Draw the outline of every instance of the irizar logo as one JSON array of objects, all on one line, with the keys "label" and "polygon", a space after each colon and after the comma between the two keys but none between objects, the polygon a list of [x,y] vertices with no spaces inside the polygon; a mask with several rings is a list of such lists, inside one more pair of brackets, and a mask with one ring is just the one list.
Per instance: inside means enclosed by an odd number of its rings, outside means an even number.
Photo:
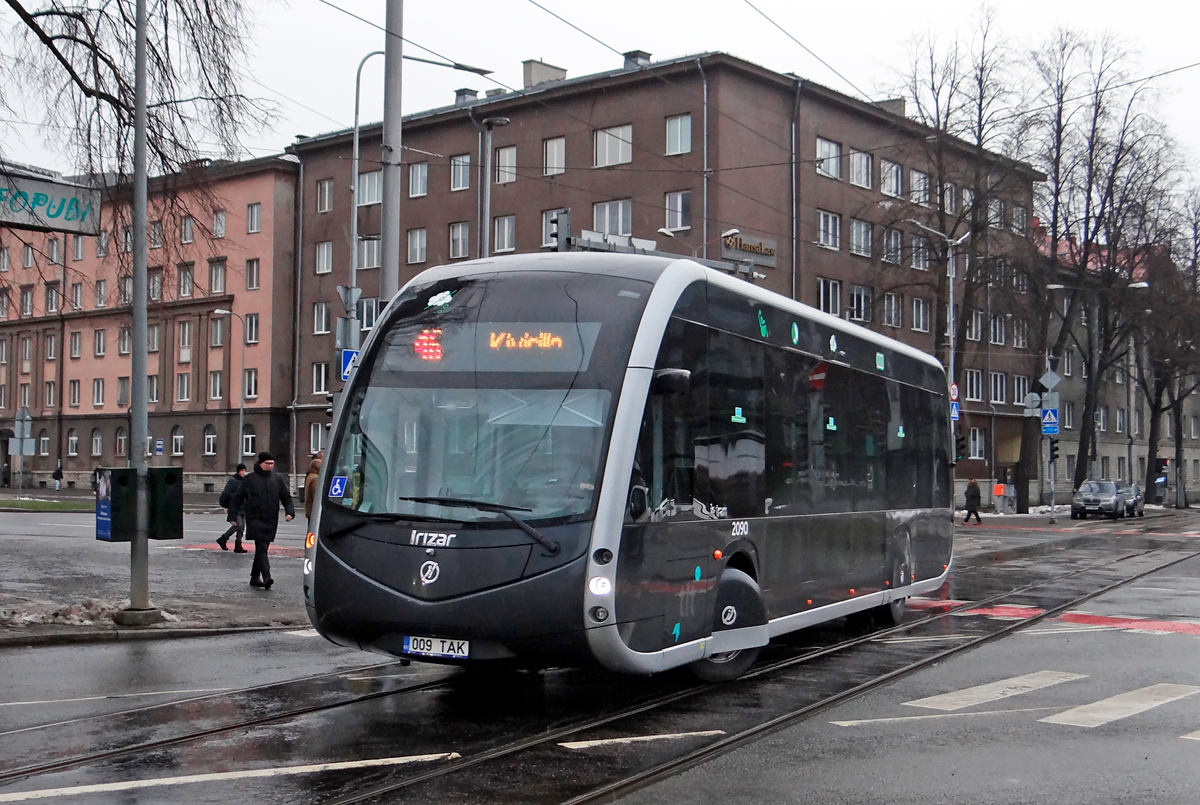
[{"label": "irizar logo", "polygon": [[736,622],[737,616],[736,608],[732,606],[726,606],[721,613],[721,620],[723,625],[730,626]]},{"label": "irizar logo", "polygon": [[437,562],[433,561],[427,561],[420,567],[420,574],[421,582],[423,586],[436,582],[440,574],[440,568]]},{"label": "irizar logo", "polygon": [[450,547],[457,535],[440,532],[420,531],[412,529],[410,539],[410,545],[425,547]]}]

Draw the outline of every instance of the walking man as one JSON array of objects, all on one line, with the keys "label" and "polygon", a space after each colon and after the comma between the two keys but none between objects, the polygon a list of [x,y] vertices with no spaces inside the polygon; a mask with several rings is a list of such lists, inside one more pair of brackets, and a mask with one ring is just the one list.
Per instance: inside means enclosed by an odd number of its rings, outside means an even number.
[{"label": "walking man", "polygon": [[981,519],[979,513],[979,509],[981,501],[981,492],[976,479],[970,479],[965,492],[965,501],[966,513],[963,525],[967,525],[972,514],[975,516],[976,524],[981,524]]},{"label": "walking man", "polygon": [[280,505],[284,507],[287,522],[296,516],[287,481],[274,473],[275,462],[270,452],[260,452],[253,472],[246,475],[242,481],[242,486],[235,498],[235,505],[245,519],[246,536],[255,542],[256,548],[251,571],[250,585],[257,588],[269,589],[273,585],[268,556],[269,544],[275,539]]},{"label": "walking man", "polygon": [[247,552],[242,543],[243,534],[245,529],[245,518],[234,505],[237,494],[241,488],[247,469],[244,464],[239,463],[236,468],[235,474],[228,479],[219,499],[219,505],[227,510],[227,521],[231,526],[216,541],[222,551],[227,550],[228,536],[236,534],[234,552],[239,553]]},{"label": "walking man", "polygon": [[60,491],[62,481],[64,476],[60,462],[52,474],[52,478],[55,483],[55,490],[56,492]]}]

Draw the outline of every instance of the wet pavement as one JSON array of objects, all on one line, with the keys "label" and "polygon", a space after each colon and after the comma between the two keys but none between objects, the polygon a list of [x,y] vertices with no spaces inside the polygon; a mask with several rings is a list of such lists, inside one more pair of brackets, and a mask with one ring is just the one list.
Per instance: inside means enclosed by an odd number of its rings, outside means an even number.
[{"label": "wet pavement", "polygon": [[[729,685],[703,686],[681,671],[641,679],[592,670],[551,670],[541,674],[473,672],[400,662],[329,645],[306,628],[192,640],[0,649],[0,662],[20,682],[0,695],[0,802],[37,797],[72,802],[534,802],[599,801],[628,793],[630,802],[1071,801],[1040,797],[1036,775],[989,798],[961,781],[940,789],[939,752],[952,742],[957,764],[986,780],[986,758],[972,756],[968,728],[906,721],[862,733],[827,722],[942,712],[904,706],[904,702],[1045,670],[1095,678],[1104,684],[1065,682],[1048,691],[1075,694],[1055,699],[1037,689],[1017,708],[1047,707],[1046,712],[979,717],[980,730],[999,724],[1000,735],[979,741],[983,748],[1004,740],[1010,722],[1031,730],[1072,729],[1036,720],[1060,710],[1154,684],[1193,685],[1200,609],[1180,607],[1176,597],[1200,590],[1198,518],[1174,514],[1142,521],[1069,523],[1070,529],[1047,531],[1012,517],[964,532],[951,580],[938,594],[914,602],[902,627],[885,631],[861,619],[798,632],[771,643],[749,676]],[[209,583],[256,602],[225,577],[227,554],[180,550],[152,550],[152,565],[184,563],[172,573],[211,575]],[[1156,709],[1177,719],[1163,729],[1187,750],[1200,744],[1179,739],[1195,703],[1186,696]],[[891,753],[911,766],[899,791],[888,785]],[[1041,753],[1051,755],[1057,733],[1049,732]],[[1021,757],[1018,744],[995,750]],[[1121,662],[1104,661],[1115,650]]]}]

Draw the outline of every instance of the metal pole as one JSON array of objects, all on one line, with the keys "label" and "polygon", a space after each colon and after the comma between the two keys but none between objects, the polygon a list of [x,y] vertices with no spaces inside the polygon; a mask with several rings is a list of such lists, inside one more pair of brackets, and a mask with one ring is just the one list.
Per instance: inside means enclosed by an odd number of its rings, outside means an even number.
[{"label": "metal pole", "polygon": [[481,225],[481,247],[480,258],[490,257],[491,245],[491,216],[490,212],[491,204],[492,172],[493,153],[492,138],[493,124],[491,120],[485,120],[484,171],[483,210]]},{"label": "metal pole", "polygon": [[147,17],[146,0],[136,0],[134,155],[133,206],[132,213],[133,295],[131,311],[132,329],[130,408],[131,441],[129,463],[136,471],[137,480],[135,533],[131,546],[131,572],[130,609],[114,613],[114,621],[129,625],[150,623],[161,619],[161,612],[150,607],[148,571],[148,533],[149,511],[147,463],[144,449],[149,435],[147,388],[147,186],[148,176],[147,147]]},{"label": "metal pole", "polygon": [[385,306],[399,289],[401,221],[400,214],[402,175],[401,149],[402,145],[402,64],[403,0],[386,0],[384,104],[381,159],[382,163],[382,204],[380,296]]},{"label": "metal pole", "polygon": [[245,392],[245,383],[246,379],[245,370],[245,347],[247,334],[245,318],[238,314],[231,314],[238,316],[242,323],[243,335],[240,356],[241,392],[239,403],[238,452],[239,454],[244,455],[244,405],[246,397]]},{"label": "metal pole", "polygon": [[[384,51],[374,51],[365,55],[360,62],[356,71],[354,125],[353,136],[352,162],[351,237],[352,253],[349,272],[349,287],[355,289],[357,280],[356,275],[360,244],[358,229],[358,211],[360,140],[360,92],[362,71],[367,60],[376,55],[385,55]],[[358,349],[359,328],[357,324],[357,306],[352,310],[347,311],[351,323],[351,334],[352,342],[349,346],[353,349]]]},{"label": "metal pole", "polygon": [[1057,461],[1052,461],[1050,466],[1051,470],[1051,482],[1050,495],[1051,515],[1049,521],[1050,525],[1056,523],[1055,498],[1055,492],[1057,481]]}]

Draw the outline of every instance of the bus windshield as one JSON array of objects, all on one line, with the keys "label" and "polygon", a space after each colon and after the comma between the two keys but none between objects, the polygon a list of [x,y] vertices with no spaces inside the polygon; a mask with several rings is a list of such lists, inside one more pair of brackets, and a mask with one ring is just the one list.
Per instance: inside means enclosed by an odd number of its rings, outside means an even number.
[{"label": "bus windshield", "polygon": [[435,497],[466,499],[525,509],[521,519],[544,520],[588,516],[596,499],[612,417],[633,338],[651,285],[642,281],[586,274],[516,272],[459,278],[408,290],[382,325],[387,328],[365,359],[347,402],[327,496],[331,502],[365,513],[392,513],[459,522],[510,521],[496,512],[404,498]]}]

